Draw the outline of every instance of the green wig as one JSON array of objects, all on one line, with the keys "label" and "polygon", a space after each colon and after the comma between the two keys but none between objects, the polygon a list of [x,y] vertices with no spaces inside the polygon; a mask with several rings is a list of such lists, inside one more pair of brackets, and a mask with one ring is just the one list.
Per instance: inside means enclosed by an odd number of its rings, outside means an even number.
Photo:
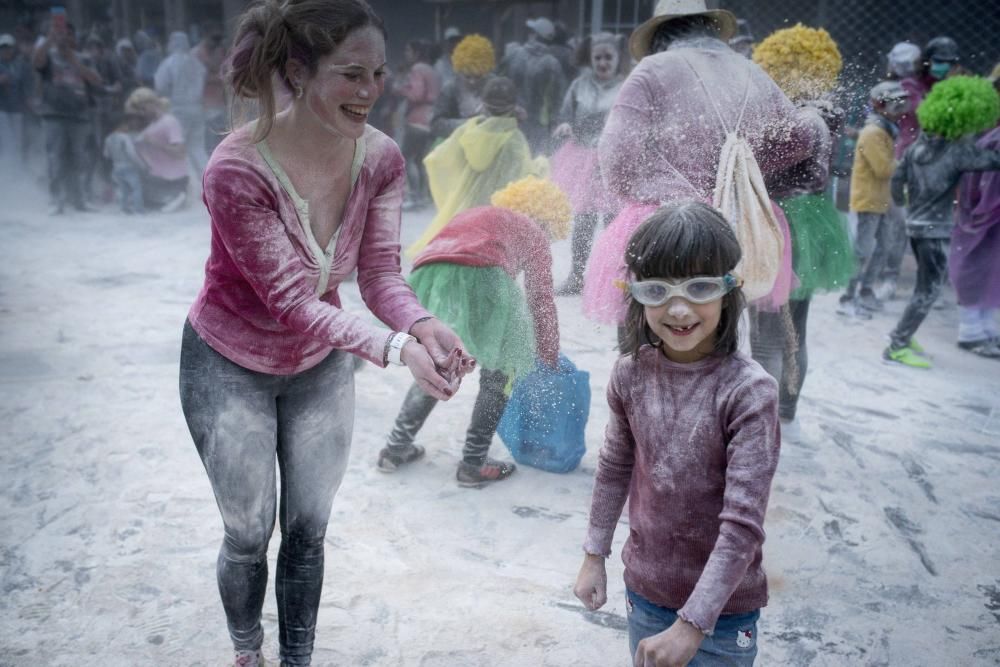
[{"label": "green wig", "polygon": [[980,132],[993,128],[1000,117],[1000,97],[989,80],[972,76],[956,76],[938,82],[916,110],[916,114],[922,129],[929,134],[941,136],[951,141],[966,135]]}]

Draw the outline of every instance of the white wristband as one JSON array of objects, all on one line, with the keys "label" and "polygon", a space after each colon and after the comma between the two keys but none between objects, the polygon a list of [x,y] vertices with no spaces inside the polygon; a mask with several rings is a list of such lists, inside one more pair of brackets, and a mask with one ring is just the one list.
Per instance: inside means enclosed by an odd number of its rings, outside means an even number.
[{"label": "white wristband", "polygon": [[414,337],[404,332],[398,332],[390,339],[387,357],[388,363],[401,366],[405,365],[401,358],[401,352],[403,348],[408,342],[418,340]]}]

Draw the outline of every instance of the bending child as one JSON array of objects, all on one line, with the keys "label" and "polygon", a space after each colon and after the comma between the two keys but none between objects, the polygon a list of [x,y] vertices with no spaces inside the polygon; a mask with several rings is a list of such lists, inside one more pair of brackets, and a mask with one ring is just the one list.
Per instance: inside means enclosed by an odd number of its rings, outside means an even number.
[{"label": "bending child", "polygon": [[584,560],[573,591],[590,611],[607,602],[606,558],[610,555],[613,536],[626,499],[629,503],[629,536],[623,549],[630,649],[635,665],[686,664],[696,656],[715,664],[751,665],[755,659],[759,609],[767,603],[767,580],[761,565],[765,512],[780,447],[777,383],[758,363],[737,351],[739,316],[745,305],[739,279],[732,273],[742,253],[731,227],[716,209],[700,203],[684,203],[660,208],[633,233],[625,258],[630,277],[625,347],[612,372],[607,391],[610,417],[596,475]]},{"label": "bending child", "polygon": [[[456,328],[469,350],[481,365],[480,386],[456,475],[460,486],[476,487],[505,479],[515,471],[515,464],[497,461],[486,456],[507,402],[507,385],[534,369],[536,357],[554,369],[558,366],[559,340],[557,313],[553,298],[551,242],[568,236],[571,211],[567,196],[553,184],[531,176],[513,183],[493,196],[493,206],[475,207],[456,215],[416,259],[409,280],[421,303],[440,320]],[[377,468],[389,473],[424,456],[425,450],[413,441],[437,402],[415,383],[407,394],[385,448],[380,451]],[[525,275],[525,296],[515,281],[522,271]]]},{"label": "bending child", "polygon": [[545,177],[548,172],[548,161],[543,157],[532,159],[528,143],[518,126],[515,112],[517,105],[517,92],[512,81],[504,77],[489,79],[483,90],[482,106],[484,114],[473,117],[458,128],[425,158],[430,191],[438,212],[420,237],[407,250],[407,255],[412,256],[420,252],[456,214],[473,207],[490,205],[490,196],[512,182],[530,175]]}]

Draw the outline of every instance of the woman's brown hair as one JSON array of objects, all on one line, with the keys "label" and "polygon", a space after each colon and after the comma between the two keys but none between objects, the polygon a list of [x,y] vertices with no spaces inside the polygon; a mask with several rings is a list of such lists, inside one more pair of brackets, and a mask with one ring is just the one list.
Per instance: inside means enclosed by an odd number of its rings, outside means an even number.
[{"label": "woman's brown hair", "polygon": [[254,143],[262,140],[270,133],[277,111],[272,77],[276,74],[288,89],[292,88],[286,76],[286,65],[292,59],[300,61],[313,76],[319,60],[333,51],[353,30],[373,26],[386,36],[383,22],[364,0],[262,0],[245,11],[239,21],[231,54],[226,63],[226,79],[237,97],[257,101],[259,116],[253,139]]},{"label": "woman's brown hair", "polygon": [[[659,209],[638,227],[628,243],[625,259],[630,280],[664,279],[670,281],[678,281],[698,276],[721,277],[734,270],[742,255],[738,240],[729,224],[717,210],[700,201],[666,205]],[[746,302],[742,290],[738,286],[723,296],[722,311],[715,339],[714,354],[722,356],[734,353],[738,347],[738,323]],[[628,307],[620,348],[620,353],[636,355],[643,344],[659,342],[646,321],[644,306],[629,295],[627,299]]]}]

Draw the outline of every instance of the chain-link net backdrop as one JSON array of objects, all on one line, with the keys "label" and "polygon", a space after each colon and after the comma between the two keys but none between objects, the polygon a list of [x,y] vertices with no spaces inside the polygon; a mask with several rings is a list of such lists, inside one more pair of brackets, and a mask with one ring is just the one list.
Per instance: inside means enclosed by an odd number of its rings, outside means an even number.
[{"label": "chain-link net backdrop", "polygon": [[[934,37],[945,35],[954,38],[960,46],[963,65],[974,73],[986,75],[1000,59],[1000,3],[994,0],[723,0],[708,4],[727,9],[738,17],[749,21],[755,40],[759,41],[775,30],[801,22],[807,26],[825,28],[839,45],[845,61],[845,84],[867,90],[884,74],[886,55],[895,43],[908,40],[921,47]],[[603,0],[602,29],[625,34],[653,14],[656,0]],[[584,17],[582,22],[586,31],[592,24],[590,1],[581,0]]]}]

